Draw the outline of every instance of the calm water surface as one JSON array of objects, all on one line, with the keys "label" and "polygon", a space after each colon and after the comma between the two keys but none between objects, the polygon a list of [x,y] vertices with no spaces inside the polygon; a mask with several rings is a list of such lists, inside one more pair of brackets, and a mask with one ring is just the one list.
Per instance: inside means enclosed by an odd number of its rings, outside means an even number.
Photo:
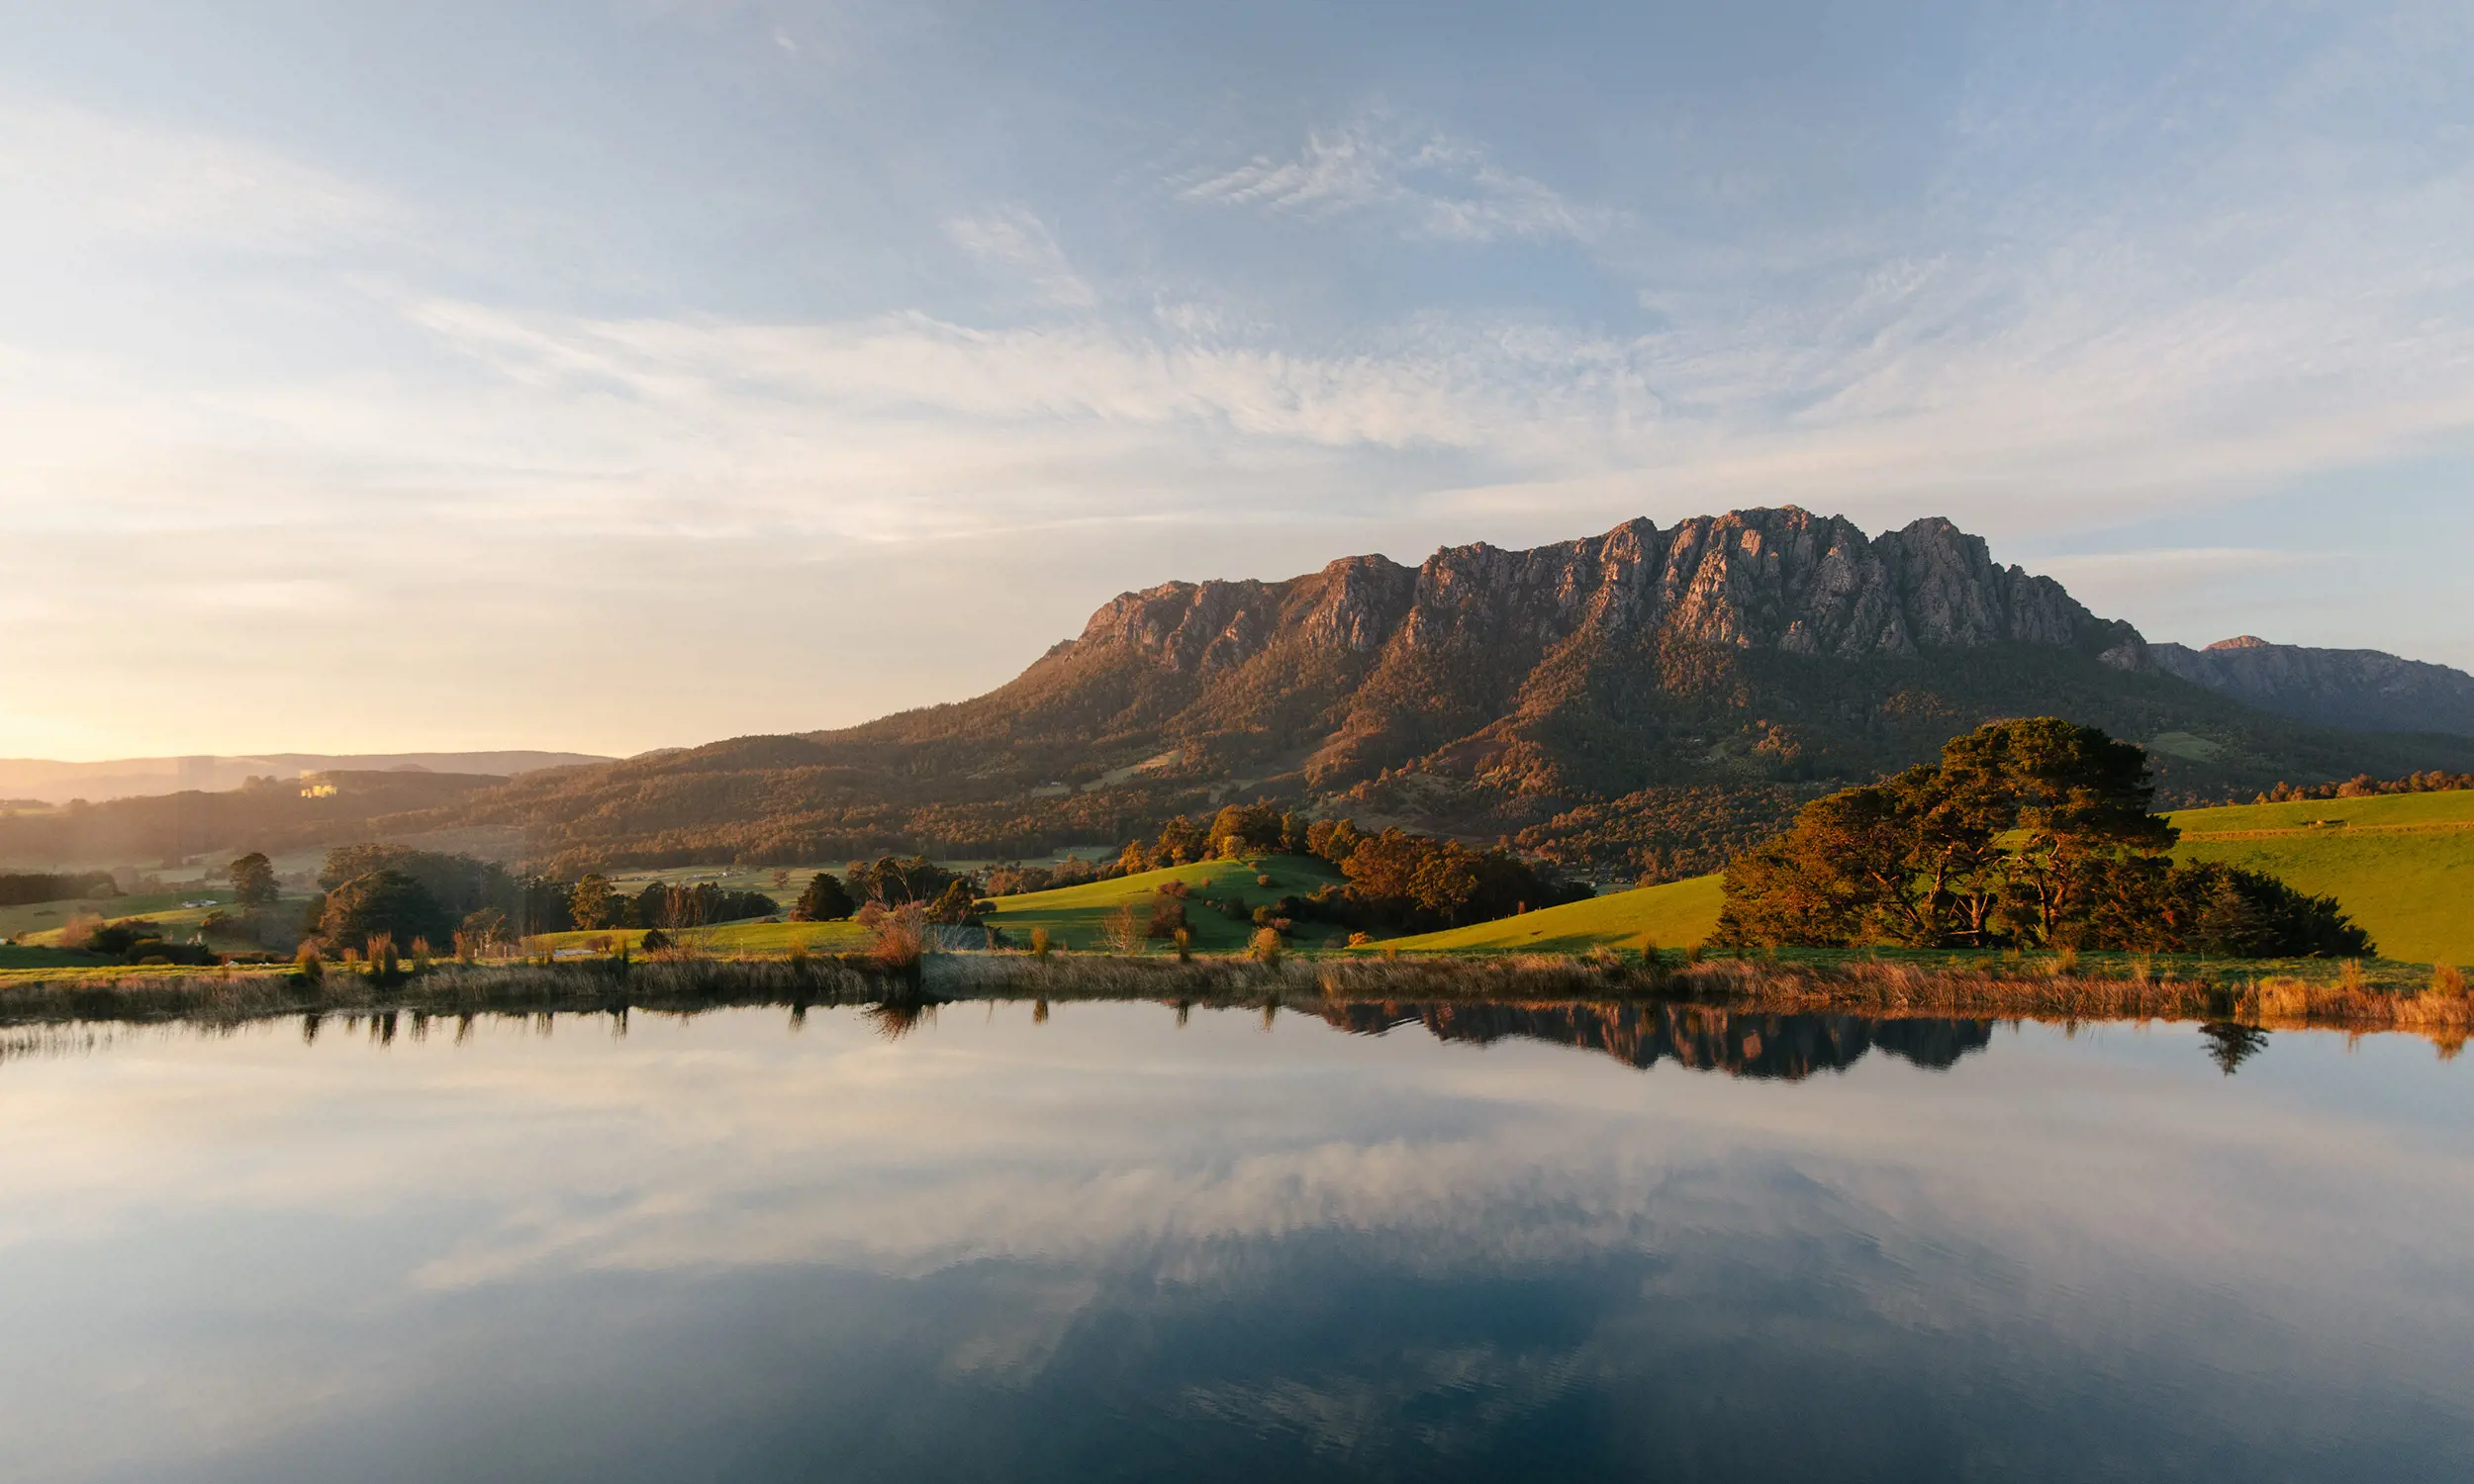
[{"label": "calm water surface", "polygon": [[1375,1007],[1275,1015],[1124,1005],[955,1005],[910,1026],[858,1011],[453,1023],[8,1032],[0,1055],[0,1479],[25,1480],[1925,1479],[2474,1479],[2474,1069],[2412,1038],[2280,1033],[2247,1047],[2186,1028],[2058,1028],[1462,1009],[1411,1021]]}]

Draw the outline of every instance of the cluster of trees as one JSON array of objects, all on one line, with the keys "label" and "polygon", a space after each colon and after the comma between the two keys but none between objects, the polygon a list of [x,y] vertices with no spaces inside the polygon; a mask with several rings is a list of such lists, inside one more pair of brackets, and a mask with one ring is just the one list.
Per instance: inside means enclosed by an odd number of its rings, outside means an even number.
[{"label": "cluster of trees", "polygon": [[1354,910],[1353,928],[1422,931],[1492,919],[1590,896],[1590,887],[1552,879],[1500,846],[1479,852],[1455,841],[1390,829],[1374,836],[1357,834],[1349,820],[1337,821],[1325,849],[1347,848],[1335,861],[1349,882],[1341,895]]},{"label": "cluster of trees", "polygon": [[2403,793],[2453,791],[2474,788],[2474,774],[2433,770],[2391,780],[2377,780],[2364,773],[2342,783],[2297,786],[2281,782],[2252,800],[2259,803],[2361,797]]},{"label": "cluster of trees", "polygon": [[1265,854],[1307,854],[1306,835],[1311,824],[1303,815],[1283,812],[1266,803],[1225,805],[1207,820],[1181,814],[1172,817],[1152,842],[1129,841],[1118,858],[1119,874],[1130,874],[1216,859],[1238,859]]},{"label": "cluster of trees", "polygon": [[[1224,808],[1204,836],[1219,858],[1277,851],[1319,858],[1338,869],[1345,882],[1325,886],[1308,895],[1287,895],[1269,905],[1249,906],[1240,898],[1205,903],[1233,918],[1286,932],[1298,921],[1322,921],[1353,930],[1423,931],[1475,922],[1586,897],[1591,889],[1555,879],[1503,847],[1475,850],[1457,841],[1391,828],[1369,835],[1348,818],[1310,820],[1258,805]],[[1173,925],[1154,933],[1165,937],[1184,924],[1181,908]],[[1155,907],[1154,924],[1168,920]]]},{"label": "cluster of trees", "polygon": [[672,930],[770,916],[781,910],[774,898],[762,891],[724,888],[711,881],[691,884],[652,881],[633,894],[619,892],[602,874],[589,873],[568,889],[568,915],[575,929],[633,928]]},{"label": "cluster of trees", "polygon": [[2046,717],[1991,723],[1946,744],[1939,764],[1919,765],[1876,785],[1843,790],[1805,805],[1786,834],[1738,858],[1726,871],[1726,900],[1715,941],[1738,945],[1990,947],[2010,946],[2282,956],[2369,954],[2373,945],[2331,899],[2308,896],[2269,877],[2226,866],[2171,864],[2164,856],[2177,834],[2151,807],[2154,790],[2143,751],[2093,728]]},{"label": "cluster of trees", "polygon": [[1006,865],[991,869],[985,880],[986,894],[995,897],[1072,886],[1125,875],[1121,862],[1114,859],[1096,864],[1080,858],[1068,857],[1053,867]]},{"label": "cluster of trees", "polygon": [[354,845],[328,853],[318,879],[322,893],[308,906],[304,933],[336,949],[357,948],[382,934],[405,946],[424,941],[443,948],[460,932],[477,943],[503,942],[533,933],[562,931],[576,926],[571,905],[574,883],[537,876],[518,876],[497,863],[462,855],[380,845]]},{"label": "cluster of trees", "polygon": [[108,924],[98,923],[70,935],[66,946],[134,965],[171,964],[176,965],[212,965],[222,962],[221,958],[202,944],[187,944],[166,940],[161,925],[145,919],[131,919]]},{"label": "cluster of trees", "polygon": [[0,907],[26,905],[82,898],[102,898],[121,894],[109,871],[74,874],[0,874]]}]

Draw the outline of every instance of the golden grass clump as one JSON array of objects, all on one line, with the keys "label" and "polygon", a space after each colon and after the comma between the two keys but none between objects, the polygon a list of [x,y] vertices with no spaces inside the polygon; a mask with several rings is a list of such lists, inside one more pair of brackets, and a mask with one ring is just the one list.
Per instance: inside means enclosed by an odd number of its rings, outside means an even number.
[{"label": "golden grass clump", "polygon": [[2428,993],[2434,996],[2450,998],[2463,998],[2466,994],[2466,981],[2462,970],[2455,965],[2441,964],[2433,968]]}]

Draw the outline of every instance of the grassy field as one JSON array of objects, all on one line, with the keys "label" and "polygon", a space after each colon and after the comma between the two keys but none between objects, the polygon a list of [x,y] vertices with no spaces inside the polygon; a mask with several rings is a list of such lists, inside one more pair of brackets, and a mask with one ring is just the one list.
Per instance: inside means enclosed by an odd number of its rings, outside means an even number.
[{"label": "grassy field", "polygon": [[[1046,927],[1057,947],[1090,951],[1102,947],[1107,920],[1129,902],[1140,913],[1157,900],[1158,887],[1173,879],[1185,881],[1195,896],[1242,897],[1250,906],[1268,904],[1286,894],[1305,894],[1338,878],[1321,863],[1307,858],[1268,857],[1255,862],[1217,861],[1162,870],[1082,885],[999,898],[985,921],[1001,929],[1013,945],[1027,945],[1033,928]],[[726,956],[782,956],[796,946],[817,954],[851,953],[865,946],[868,934],[853,922],[806,923],[755,921],[699,929],[682,935],[709,953]],[[1196,951],[1224,952],[1242,948],[1254,930],[1189,898],[1188,917]],[[532,949],[579,950],[605,945],[637,948],[643,934],[641,929],[604,930],[539,935],[526,941]],[[763,887],[765,882],[735,881],[731,883]],[[1271,885],[1257,884],[1260,876],[1270,876]],[[1166,942],[1151,945],[1165,953]]]},{"label": "grassy field", "polygon": [[[725,924],[670,934],[716,956],[784,956],[796,947],[818,955],[854,952],[865,946],[868,935],[854,922],[797,922],[760,920]],[[638,949],[646,930],[638,928],[578,931],[536,935],[524,941],[531,950],[587,950],[606,945]]]},{"label": "grassy field", "polygon": [[2215,861],[2269,873],[2310,893],[2334,896],[2353,919],[2371,933],[2383,958],[2412,962],[2474,965],[2474,790],[2236,806],[2181,811],[2170,816],[2183,832],[2176,859]]},{"label": "grassy field", "polygon": [[[1172,879],[1184,881],[1190,891],[1186,914],[1196,951],[1224,952],[1242,947],[1255,930],[1251,923],[1239,923],[1191,898],[1240,896],[1249,906],[1270,904],[1285,894],[1306,895],[1340,878],[1327,864],[1309,857],[1268,856],[1252,862],[1213,861],[1132,875],[1114,880],[999,898],[986,920],[1002,929],[1010,942],[1024,945],[1035,927],[1047,927],[1055,944],[1080,950],[1101,947],[1106,920],[1130,902],[1140,915],[1157,897],[1158,887]],[[1300,941],[1312,941],[1326,935],[1319,924],[1299,924]],[[1258,884],[1258,877],[1269,877],[1270,884]]]},{"label": "grassy field", "polygon": [[184,891],[79,899],[0,908],[0,936],[22,941],[30,935],[39,943],[77,916],[90,914],[112,919],[142,916],[168,926],[194,926],[215,908],[181,908],[180,902],[212,900],[219,905],[231,900],[230,889],[192,888]]},{"label": "grassy field", "polygon": [[1405,952],[1518,952],[1580,953],[1602,944],[1622,948],[1678,948],[1701,944],[1716,923],[1722,899],[1721,878],[1711,875],[1607,895],[1470,926],[1394,940],[1391,945]]}]

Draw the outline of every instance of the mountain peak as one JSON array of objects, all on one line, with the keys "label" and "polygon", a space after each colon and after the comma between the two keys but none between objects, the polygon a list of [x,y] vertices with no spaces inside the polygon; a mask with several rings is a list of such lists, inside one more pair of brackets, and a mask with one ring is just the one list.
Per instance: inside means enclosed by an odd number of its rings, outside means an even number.
[{"label": "mountain peak", "polygon": [[2206,652],[2214,652],[2255,649],[2264,649],[2277,647],[2256,635],[2244,634],[2212,643],[2206,647]]}]

